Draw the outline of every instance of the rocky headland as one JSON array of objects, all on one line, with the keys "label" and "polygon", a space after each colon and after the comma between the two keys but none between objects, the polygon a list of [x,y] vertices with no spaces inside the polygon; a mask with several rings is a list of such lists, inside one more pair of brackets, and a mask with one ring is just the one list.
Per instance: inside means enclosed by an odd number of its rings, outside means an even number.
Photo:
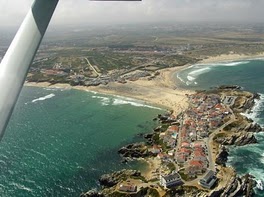
[{"label": "rocky headland", "polygon": [[[184,120],[185,113],[192,114],[191,107],[185,112],[178,114],[172,111],[152,119],[160,122],[160,126],[156,127],[151,133],[141,135],[145,140],[145,142],[130,144],[120,148],[118,152],[127,162],[131,159],[137,159],[141,158],[146,159],[156,159],[161,160],[161,166],[156,169],[150,169],[152,174],[157,174],[161,171],[168,170],[171,174],[177,170],[183,180],[183,184],[168,188],[164,187],[159,180],[161,176],[157,176],[151,179],[144,176],[141,172],[133,170],[123,170],[109,174],[104,175],[99,179],[102,189],[100,192],[93,190],[81,194],[81,197],[105,197],[131,196],[135,197],[148,196],[158,197],[159,196],[165,197],[178,196],[207,196],[209,197],[242,196],[250,197],[254,195],[254,188],[256,184],[254,177],[248,174],[241,177],[237,175],[234,169],[230,167],[226,167],[226,163],[228,159],[230,145],[241,146],[258,142],[254,134],[263,130],[260,126],[240,113],[249,113],[252,109],[259,95],[244,91],[238,86],[223,86],[218,89],[205,92],[200,92],[193,96],[188,95],[190,100],[190,106],[198,107],[194,101],[198,98],[210,99],[215,98],[216,102],[216,113],[219,108],[223,111],[222,118],[217,127],[209,128],[208,147],[207,152],[211,152],[212,161],[215,165],[208,163],[209,168],[215,170],[217,181],[212,188],[204,188],[196,182],[203,177],[199,174],[193,179],[189,179],[188,174],[184,174],[181,170],[185,165],[175,163],[175,158],[169,155],[175,152],[178,145],[176,141],[175,148],[171,148],[170,139],[164,140],[168,133],[173,133],[172,128],[176,129],[180,129]],[[184,151],[187,151],[189,145],[186,143]],[[195,140],[190,141],[195,143]]]}]

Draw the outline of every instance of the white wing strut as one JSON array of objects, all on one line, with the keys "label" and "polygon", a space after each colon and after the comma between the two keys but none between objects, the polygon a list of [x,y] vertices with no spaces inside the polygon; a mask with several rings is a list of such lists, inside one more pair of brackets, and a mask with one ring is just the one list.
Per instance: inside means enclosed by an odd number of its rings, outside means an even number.
[{"label": "white wing strut", "polygon": [[24,20],[11,44],[4,57],[0,65],[0,132],[0,140],[2,139],[4,132],[17,100],[20,92],[22,88],[27,75],[27,73],[36,53],[52,16],[58,2],[58,0],[35,0],[30,10]]}]

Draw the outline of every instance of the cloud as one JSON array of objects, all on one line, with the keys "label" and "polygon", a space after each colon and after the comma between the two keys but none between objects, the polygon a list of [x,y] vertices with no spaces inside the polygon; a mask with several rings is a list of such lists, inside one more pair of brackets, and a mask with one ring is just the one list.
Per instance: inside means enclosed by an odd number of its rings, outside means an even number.
[{"label": "cloud", "polygon": [[[60,0],[52,21],[52,25],[77,24],[118,23],[126,23],[170,21],[218,21],[261,22],[264,16],[263,8],[264,4],[264,0],[142,0],[142,2],[97,2],[85,0]],[[16,25],[20,24],[33,1],[34,0],[0,0],[0,24],[5,25]]]}]

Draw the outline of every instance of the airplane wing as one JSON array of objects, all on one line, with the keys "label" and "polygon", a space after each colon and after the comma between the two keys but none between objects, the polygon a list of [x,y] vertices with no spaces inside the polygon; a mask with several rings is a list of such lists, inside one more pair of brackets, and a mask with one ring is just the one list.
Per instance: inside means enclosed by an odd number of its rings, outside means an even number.
[{"label": "airplane wing", "polygon": [[22,88],[28,72],[30,66],[33,60],[38,49],[57,4],[59,0],[35,0],[30,10],[26,16],[7,51],[0,65],[0,88],[1,92],[0,99],[0,139],[2,139],[4,132],[17,100],[20,92]]}]

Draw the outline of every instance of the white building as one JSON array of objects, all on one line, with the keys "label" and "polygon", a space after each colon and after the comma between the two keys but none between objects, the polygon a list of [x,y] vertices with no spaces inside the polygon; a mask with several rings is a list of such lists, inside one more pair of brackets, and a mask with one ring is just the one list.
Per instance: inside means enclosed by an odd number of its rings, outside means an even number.
[{"label": "white building", "polygon": [[183,184],[183,180],[182,182],[180,175],[177,173],[172,173],[174,174],[164,175],[160,175],[160,183],[162,186],[166,188],[176,186]]}]

